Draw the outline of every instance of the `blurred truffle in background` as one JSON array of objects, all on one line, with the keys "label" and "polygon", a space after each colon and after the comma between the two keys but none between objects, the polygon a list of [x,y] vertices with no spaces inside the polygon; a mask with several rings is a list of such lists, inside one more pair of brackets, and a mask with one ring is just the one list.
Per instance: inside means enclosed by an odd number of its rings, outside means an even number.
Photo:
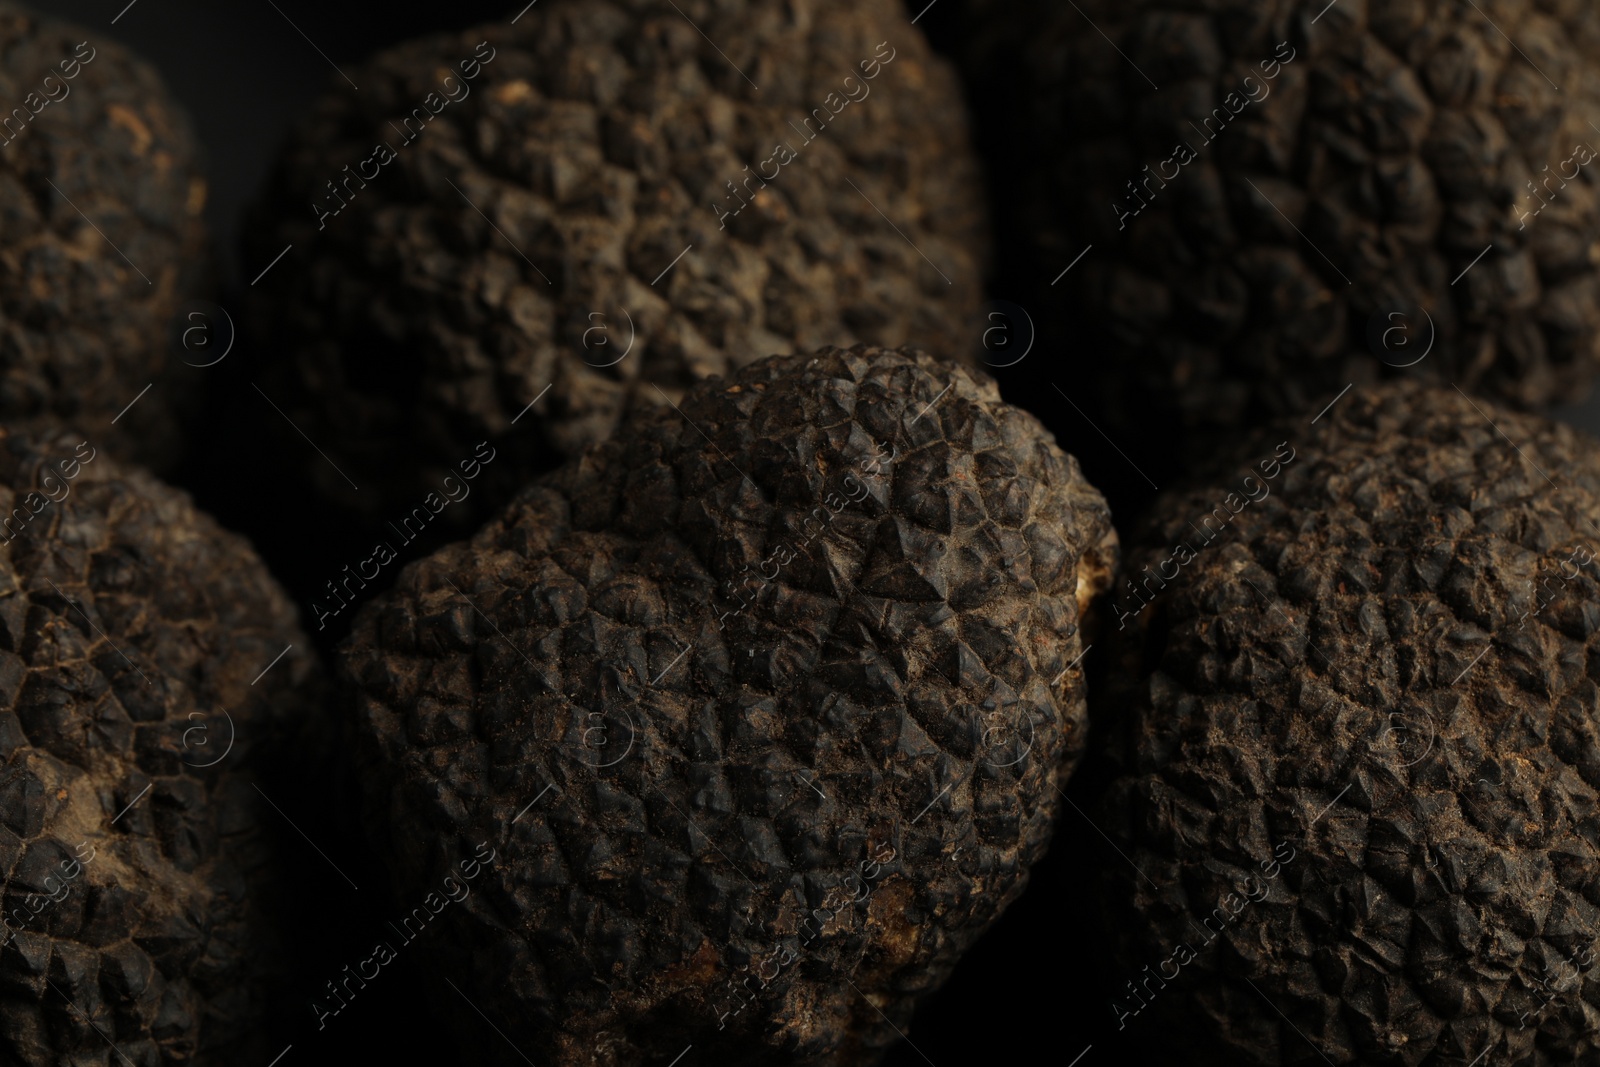
[{"label": "blurred truffle in background", "polygon": [[1586,390],[1600,362],[1600,130],[1600,10],[1589,4],[1529,2],[1493,6],[1441,2],[1307,5],[1287,0],[1228,0],[1202,7],[1161,0],[1093,0],[1046,9],[1026,0],[969,0],[963,53],[986,118],[1005,131],[989,137],[992,172],[1007,175],[1001,222],[1032,261],[1027,271],[1055,319],[1044,327],[1097,375],[1096,419],[1135,460],[1159,473],[1212,454],[1243,423],[1302,409],[1348,385],[1402,374],[1440,381],[1526,409],[1571,402]]},{"label": "blurred truffle in background", "polygon": [[183,447],[178,418],[193,406],[199,373],[181,366],[170,338],[185,301],[204,294],[209,283],[209,251],[202,215],[208,191],[191,125],[154,68],[102,35],[34,14],[15,3],[0,2],[0,219],[0,417],[11,427],[77,425],[100,447],[158,468],[171,468]]},{"label": "blurred truffle in background", "polygon": [[812,0],[784,5],[546,0],[509,23],[428,38],[389,50],[354,74],[360,94],[337,85],[299,128],[248,228],[249,261],[264,263],[293,243],[293,251],[256,288],[251,318],[268,360],[260,385],[351,478],[347,481],[269,411],[262,419],[291,443],[320,491],[367,514],[404,514],[486,441],[502,456],[479,484],[476,501],[447,519],[463,531],[504,503],[526,478],[609,434],[628,411],[674,402],[691,383],[763,355],[854,342],[914,344],[958,359],[977,346],[988,240],[984,201],[957,79],[893,0]]}]

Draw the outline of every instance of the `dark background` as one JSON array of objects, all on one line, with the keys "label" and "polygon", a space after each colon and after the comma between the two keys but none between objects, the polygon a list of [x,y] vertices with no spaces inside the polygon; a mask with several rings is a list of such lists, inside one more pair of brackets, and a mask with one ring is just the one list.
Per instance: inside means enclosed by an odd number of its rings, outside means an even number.
[{"label": "dark background", "polygon": [[[125,11],[126,0],[52,0],[40,9],[82,23],[91,39],[118,38],[155,64],[193,117],[211,165],[210,220],[217,247],[221,304],[237,308],[240,289],[267,264],[237,261],[238,216],[259,188],[279,142],[315,97],[332,88],[349,89],[333,65],[350,74],[373,51],[415,36],[511,16],[526,1],[462,0],[447,4],[400,0],[380,5],[349,0],[138,0]],[[1021,1061],[1041,1054],[1065,1067],[1092,1045],[1079,1067],[1141,1062],[1130,1041],[1137,1024],[1118,1034],[1110,1002],[1128,977],[1104,965],[1091,884],[1102,865],[1123,862],[1082,814],[1068,806],[1057,841],[1025,896],[961,965],[948,986],[924,1005],[904,1043],[889,1057],[892,1067]],[[309,1004],[318,983],[371,952],[367,942],[386,914],[375,867],[355,844],[346,813],[324,811],[304,792],[284,806],[364,889],[356,893],[298,838],[293,838],[297,924],[289,939],[307,969],[303,989],[290,989],[281,1010],[281,1046],[294,1045],[278,1067],[357,1063],[457,1063],[462,1058],[428,1022],[434,1008],[473,1014],[435,974],[423,973],[404,951],[375,984],[319,1033]],[[176,478],[227,525],[248,532],[300,605],[349,559],[345,533],[321,524],[311,505],[284,507],[285,487],[272,485],[273,457],[200,449]],[[1071,360],[1094,357],[1074,350],[1073,337],[1038,336],[1026,360],[995,372],[1007,397],[1040,417],[1111,499],[1121,525],[1148,495],[1144,484],[1096,429],[1051,386],[1072,381]],[[990,295],[1013,301],[1036,286],[1014,275],[1022,241],[1000,234]],[[918,23],[942,49],[954,45],[957,0],[937,0]],[[1019,158],[997,126],[976,122],[977,139],[992,158]],[[1090,812],[1099,772],[1089,765],[1068,790],[1079,809]],[[1600,429],[1600,402],[1557,414],[1593,432]],[[991,196],[1004,205],[1006,166],[990,174]],[[235,367],[260,358],[241,337]],[[678,1067],[714,1062],[696,1049]],[[1173,470],[1150,469],[1149,476],[1163,485]],[[909,0],[914,15],[927,0]]]}]

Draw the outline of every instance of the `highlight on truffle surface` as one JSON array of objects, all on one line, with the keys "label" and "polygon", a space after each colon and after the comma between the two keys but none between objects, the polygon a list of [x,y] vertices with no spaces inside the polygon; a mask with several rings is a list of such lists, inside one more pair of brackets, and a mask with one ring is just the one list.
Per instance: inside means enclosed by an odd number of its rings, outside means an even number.
[{"label": "highlight on truffle surface", "polygon": [[1284,420],[1191,489],[1166,494],[1130,546],[1112,633],[1111,752],[1119,768],[1101,807],[1102,825],[1130,862],[1106,868],[1107,921],[1122,945],[1111,1010],[1127,1035],[1206,1064],[1461,1065],[1494,1062],[1551,1065],[1590,1062],[1597,1053],[1595,950],[1600,949],[1600,869],[1595,817],[1600,796],[1600,728],[1594,670],[1600,584],[1600,444],[1564,426],[1471,399],[1458,390],[1399,383],[1353,390],[1317,420]]},{"label": "highlight on truffle surface", "polygon": [[[992,381],[922,353],[863,347],[770,358],[691,388],[678,408],[639,414],[614,437],[533,484],[476,536],[406,568],[394,592],[365,609],[341,652],[370,836],[391,864],[403,907],[437,897],[444,925],[416,942],[525,1055],[556,1064],[665,1062],[689,1044],[725,1063],[874,1063],[907,1026],[912,1009],[1024,887],[1028,868],[1044,851],[1064,780],[1086,743],[1082,657],[1087,603],[1108,584],[1118,549],[1103,501],[1033,417],[1002,403]],[[466,1049],[484,1031],[462,1024]]]}]

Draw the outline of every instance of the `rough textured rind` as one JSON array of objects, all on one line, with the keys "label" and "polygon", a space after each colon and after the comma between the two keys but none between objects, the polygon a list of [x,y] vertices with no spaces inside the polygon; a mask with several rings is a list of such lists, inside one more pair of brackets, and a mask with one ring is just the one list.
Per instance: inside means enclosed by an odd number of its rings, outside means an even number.
[{"label": "rough textured rind", "polygon": [[0,432],[0,513],[8,522],[0,546],[0,1016],[0,1062],[21,1067],[125,1063],[141,1066],[266,1062],[256,1029],[277,961],[261,923],[270,859],[259,817],[274,818],[251,785],[251,759],[295,711],[294,693],[311,670],[302,652],[293,652],[253,685],[263,668],[291,642],[305,649],[292,608],[247,544],[195,510],[187,496],[65,434],[31,442]]},{"label": "rough textured rind", "polygon": [[[964,951],[1018,893],[1047,842],[1061,784],[1085,744],[1080,602],[1107,584],[1117,548],[1104,502],[1031,416],[1001,403],[993,382],[921,353],[863,348],[770,358],[690,390],[678,411],[659,408],[528,489],[480,534],[405,569],[393,594],[364,610],[342,656],[355,701],[358,755],[377,852],[392,858],[405,908],[486,842],[497,856],[442,928],[419,935],[418,945],[526,1055],[546,1064],[618,1065],[670,1060],[692,1042],[703,1063],[871,1064]],[[464,1014],[459,1028],[497,1063],[513,1059],[500,1038]]]},{"label": "rough textured rind", "polygon": [[[1397,385],[1355,389],[1317,422],[1286,421],[1200,488],[1165,496],[1128,556],[1128,575],[1144,580],[1186,539],[1196,554],[1114,637],[1120,697],[1114,747],[1122,766],[1102,808],[1103,826],[1132,864],[1109,866],[1110,926],[1125,933],[1113,1008],[1129,1035],[1181,1048],[1186,1061],[1205,1064],[1522,1065],[1592,1064],[1600,1053],[1600,817],[1600,654],[1600,446],[1569,429],[1443,390]],[[1234,492],[1258,494],[1241,477],[1286,438],[1294,454],[1263,500],[1248,503],[1210,545],[1191,528]],[[1198,955],[1173,976],[1183,943]]]},{"label": "rough textured rind", "polygon": [[[355,507],[408,508],[485,439],[507,456],[480,485],[501,484],[451,516],[489,517],[559,452],[570,456],[608,435],[626,413],[767,354],[858,342],[916,346],[956,359],[977,348],[988,229],[955,73],[933,53],[894,0],[807,0],[779,5],[645,0],[544,0],[517,21],[414,42],[383,54],[320,102],[287,151],[250,229],[250,261],[264,264],[293,242],[294,251],[257,286],[254,320],[277,358],[262,386],[367,492],[357,493],[297,438],[290,438],[320,490]],[[460,62],[493,54],[474,81],[462,82]],[[439,115],[401,127],[432,92]],[[360,167],[381,141],[396,152],[392,163]],[[773,158],[780,143],[797,153],[786,165]]]},{"label": "rough textured rind", "polygon": [[[1004,221],[1036,258],[1028,271],[1043,286],[1089,246],[1093,248],[1041,302],[1063,344],[1082,344],[1104,374],[1105,425],[1130,448],[1153,421],[1177,420],[1192,448],[1199,436],[1223,440],[1241,422],[1305,408],[1313,396],[1381,378],[1433,348],[1415,372],[1524,408],[1571,401],[1600,366],[1600,182],[1594,162],[1571,161],[1576,144],[1600,153],[1600,8],[1571,0],[1343,2],[1327,7],[1283,0],[1100,0],[1043,9],[1027,0],[971,0],[969,66],[1008,136],[994,138]],[[1193,162],[1165,164],[1183,144],[1195,152]],[[1375,318],[1382,359],[1369,346]]]},{"label": "rough textured rind", "polygon": [[[198,383],[194,372],[178,364],[169,335],[182,301],[198,295],[209,256],[202,212],[207,192],[190,123],[152,68],[99,33],[36,16],[18,4],[0,2],[0,117],[5,119],[0,157],[0,415],[11,427],[31,421],[45,431],[64,424],[79,426],[104,448],[160,467],[175,461],[181,437],[173,421]],[[113,426],[112,421],[153,381],[157,386]],[[78,63],[75,77],[63,78],[63,61]]]}]

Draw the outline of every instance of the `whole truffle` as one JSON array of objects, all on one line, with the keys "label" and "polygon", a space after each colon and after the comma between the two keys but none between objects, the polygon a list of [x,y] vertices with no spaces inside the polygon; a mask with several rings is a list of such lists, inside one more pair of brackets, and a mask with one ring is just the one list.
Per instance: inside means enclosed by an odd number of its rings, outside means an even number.
[{"label": "whole truffle", "polygon": [[[921,353],[859,348],[770,358],[690,389],[679,410],[657,409],[528,489],[479,535],[407,568],[390,596],[364,610],[342,656],[355,698],[359,764],[376,851],[392,858],[405,909],[455,877],[477,878],[447,911],[448,928],[415,935],[422,950],[522,1053],[541,1063],[603,1065],[667,1062],[691,1043],[704,1063],[872,1064],[907,1026],[913,1008],[1020,891],[1048,840],[1061,785],[1085,744],[1081,622],[1087,601],[1108,583],[1117,548],[1103,501],[1032,417],[1000,402],[993,382]],[[472,1013],[460,1013],[463,1034],[510,1063],[506,1045]]]},{"label": "whole truffle", "polygon": [[1103,806],[1102,825],[1131,863],[1108,867],[1109,926],[1125,935],[1112,1005],[1121,1029],[1201,1064],[1449,1065],[1594,1063],[1600,1052],[1600,807],[1600,637],[1600,444],[1565,427],[1469,399],[1462,392],[1399,384],[1355,389],[1318,420],[1286,421],[1199,488],[1164,496],[1128,558],[1118,616],[1115,753],[1121,764]]},{"label": "whole truffle", "polygon": [[323,491],[353,507],[403,513],[486,440],[505,457],[482,480],[476,502],[448,514],[486,520],[535,474],[607,436],[629,410],[675,401],[690,384],[770,353],[812,350],[826,344],[912,344],[955,358],[978,343],[987,233],[977,162],[968,147],[964,106],[953,71],[930,50],[895,0],[808,0],[780,5],[657,0],[543,0],[515,21],[409,43],[383,54],[319,102],[285,153],[250,229],[250,258],[263,264],[294,245],[257,287],[254,319],[274,358],[260,387],[352,480],[347,482],[263,403],[258,411]]},{"label": "whole truffle", "polygon": [[265,743],[284,727],[309,665],[296,650],[261,675],[290,642],[304,650],[292,608],[247,544],[195,510],[187,497],[133,468],[121,468],[81,436],[55,434],[34,441],[0,431],[0,909],[0,1062],[21,1067],[56,1067],[63,1064],[233,1064],[265,1059],[256,1040],[268,984],[279,966],[262,923],[262,889],[273,866],[260,818],[270,819],[248,768]]},{"label": "whole truffle", "polygon": [[0,252],[0,418],[13,427],[29,422],[47,431],[63,424],[76,425],[113,452],[163,466],[176,459],[180,437],[174,421],[196,384],[195,372],[180,366],[168,339],[183,300],[198,295],[208,256],[202,213],[207,191],[189,122],[152,67],[95,33],[34,15],[15,3],[0,4],[0,228],[6,238]]},{"label": "whole truffle", "polygon": [[1058,343],[1093,350],[1102,374],[1103,425],[1129,452],[1164,455],[1148,427],[1170,421],[1188,444],[1226,438],[1230,427],[1305,408],[1318,394],[1399,374],[1402,367],[1521,408],[1566,402],[1588,385],[1600,363],[1600,152],[1600,8],[1561,0],[1308,4],[1283,0],[1225,0],[1201,5],[1159,0],[1097,0],[1042,10],[1026,0],[972,0],[970,63],[997,121],[994,168],[1007,228],[1033,258],[1026,269],[1036,287]]}]

